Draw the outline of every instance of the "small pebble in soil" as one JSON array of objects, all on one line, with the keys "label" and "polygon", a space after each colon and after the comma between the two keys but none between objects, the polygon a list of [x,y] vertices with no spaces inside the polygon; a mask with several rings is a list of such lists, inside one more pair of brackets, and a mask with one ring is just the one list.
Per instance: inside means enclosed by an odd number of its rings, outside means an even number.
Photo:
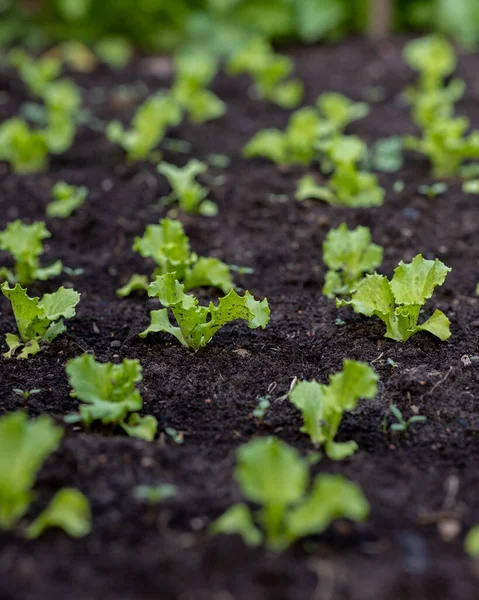
[{"label": "small pebble in soil", "polygon": [[113,340],[110,344],[111,347],[113,348],[117,348],[121,346],[121,342],[118,340]]}]

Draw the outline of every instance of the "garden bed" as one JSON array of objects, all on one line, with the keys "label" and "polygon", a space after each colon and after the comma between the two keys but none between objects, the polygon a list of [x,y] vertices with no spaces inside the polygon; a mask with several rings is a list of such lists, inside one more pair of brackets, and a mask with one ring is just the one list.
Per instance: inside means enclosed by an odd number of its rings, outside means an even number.
[{"label": "garden bed", "polygon": [[[379,177],[387,192],[384,207],[358,210],[336,208],[317,202],[296,203],[294,193],[301,169],[280,169],[264,160],[243,160],[240,149],[260,128],[286,125],[288,113],[268,103],[249,99],[247,79],[219,76],[213,90],[229,105],[226,116],[199,127],[183,124],[172,135],[192,144],[191,156],[205,160],[212,152],[231,156],[229,169],[209,169],[211,194],[221,210],[216,218],[180,216],[195,252],[254,269],[254,274],[236,276],[237,284],[271,303],[271,322],[265,331],[251,331],[240,321],[221,329],[210,345],[195,354],[160,333],[139,339],[157,302],[136,294],[120,300],[114,292],[135,272],[149,272],[146,262],[131,250],[133,238],[167,213],[157,202],[169,189],[152,164],[126,165],[122,153],[101,134],[83,126],[71,151],[53,160],[48,173],[17,177],[1,164],[0,229],[13,219],[43,220],[52,185],[60,179],[91,189],[85,206],[67,220],[50,220],[46,262],[58,259],[84,273],[35,284],[29,291],[38,294],[71,284],[82,294],[76,317],[68,323],[68,332],[28,361],[0,360],[1,412],[22,408],[23,401],[12,388],[43,390],[29,399],[28,410],[31,416],[46,413],[59,419],[77,409],[77,400],[70,398],[64,363],[85,351],[102,361],[138,358],[143,367],[144,412],[158,418],[160,432],[171,426],[184,436],[182,445],[163,433],[152,443],[70,426],[60,449],[47,462],[36,483],[35,514],[61,486],[76,486],[90,498],[93,511],[93,532],[83,540],[71,540],[62,532],[50,531],[34,543],[4,532],[0,536],[0,596],[4,599],[67,599],[290,600],[446,598],[470,600],[477,592],[479,570],[463,551],[463,534],[479,520],[479,411],[479,362],[462,360],[462,356],[478,354],[479,301],[474,292],[479,275],[479,239],[478,196],[463,194],[460,182],[450,181],[446,193],[431,199],[418,194],[418,185],[430,182],[427,162],[408,153],[401,172]],[[306,540],[277,556],[262,549],[248,549],[237,536],[209,537],[207,526],[241,496],[232,477],[237,447],[257,435],[274,434],[305,453],[313,451],[308,438],[299,432],[302,417],[284,397],[294,377],[327,381],[327,375],[340,369],[344,357],[372,363],[380,377],[378,396],[344,417],[338,440],[356,439],[360,450],[342,463],[324,459],[313,468],[314,472],[340,472],[360,484],[371,506],[370,520],[360,525],[335,524],[323,535]],[[404,344],[384,339],[383,323],[340,309],[321,294],[325,270],[321,257],[326,232],[342,223],[370,226],[374,242],[386,248],[382,272],[390,276],[395,266],[421,252],[427,258],[439,258],[453,270],[430,302],[449,316],[453,335],[447,343],[422,332]],[[292,49],[298,74],[305,83],[307,104],[324,91],[337,90],[356,100],[378,96],[368,117],[349,128],[367,141],[415,131],[399,92],[415,78],[401,58],[402,40],[378,44],[353,39],[339,45]],[[116,74],[102,68],[74,79],[88,91],[86,105],[99,119],[128,118],[144,92],[153,92],[170,82],[168,59],[143,57]],[[457,108],[479,128],[478,55],[462,55],[457,74],[466,80],[469,89]],[[416,410],[428,420],[411,428],[406,436],[384,434],[381,423],[391,402],[409,416]],[[175,483],[179,494],[152,507],[134,500],[132,490],[137,484]],[[7,71],[0,79],[10,98],[0,108],[1,119],[13,116],[28,97],[16,75]],[[16,330],[6,299],[0,300],[0,334]],[[272,404],[261,424],[252,414],[260,397],[270,395]],[[134,87],[140,95],[132,104],[117,88],[143,81]],[[188,156],[165,149],[166,161],[182,165]],[[214,290],[200,292],[202,301],[217,297]],[[392,190],[397,179],[406,184],[399,194]]]}]

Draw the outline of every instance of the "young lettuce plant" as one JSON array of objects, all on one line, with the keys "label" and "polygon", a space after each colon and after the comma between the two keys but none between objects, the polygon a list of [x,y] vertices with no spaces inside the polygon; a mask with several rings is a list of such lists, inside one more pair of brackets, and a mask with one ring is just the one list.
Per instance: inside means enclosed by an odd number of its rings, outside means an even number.
[{"label": "young lettuce plant", "polygon": [[15,266],[13,271],[4,267],[0,268],[0,279],[4,279],[11,283],[18,283],[23,286],[27,286],[37,280],[43,281],[59,275],[63,268],[62,262],[59,260],[47,267],[39,267],[39,258],[43,251],[42,240],[52,237],[47,229],[44,222],[35,222],[29,225],[25,224],[19,219],[7,225],[6,229],[0,233],[0,249],[11,253],[15,261]]},{"label": "young lettuce plant", "polygon": [[64,79],[55,82],[48,86],[44,93],[44,98],[46,109],[47,126],[43,131],[43,135],[47,144],[50,153],[57,154],[61,154],[67,151],[73,143],[76,134],[79,111],[81,104],[81,96],[80,89],[70,80]]},{"label": "young lettuce plant", "polygon": [[325,92],[318,97],[317,106],[319,113],[323,120],[330,125],[332,131],[339,133],[343,132],[350,123],[365,118],[369,113],[369,106],[363,102],[355,102],[340,93],[332,92]]},{"label": "young lettuce plant", "polygon": [[277,129],[265,129],[258,132],[243,149],[243,154],[245,158],[263,157],[280,165],[295,165],[308,166],[317,154],[316,145],[320,131],[321,121],[316,110],[310,107],[305,107],[293,113],[284,132]]},{"label": "young lettuce plant", "polygon": [[300,430],[309,435],[312,442],[315,446],[324,446],[327,456],[334,460],[341,460],[351,455],[357,450],[358,446],[356,442],[352,441],[340,443],[334,441],[344,413],[354,410],[360,398],[372,399],[376,396],[378,377],[374,370],[366,363],[350,360],[344,360],[342,371],[329,376],[329,385],[321,384],[316,381],[300,381],[289,394],[289,399],[301,412],[303,416],[303,426]]},{"label": "young lettuce plant", "polygon": [[386,324],[386,330],[385,337],[398,341],[404,342],[419,331],[426,331],[444,341],[450,337],[450,322],[442,311],[436,309],[431,317],[419,326],[418,319],[422,308],[428,299],[432,297],[435,288],[443,284],[450,269],[437,259],[433,260],[425,260],[420,253],[410,263],[406,264],[401,261],[395,270],[393,278],[389,281],[386,277],[378,274],[366,275],[352,295],[350,300],[337,300],[337,306],[351,305],[356,313],[368,316],[377,316]]},{"label": "young lettuce plant", "polygon": [[83,205],[88,194],[88,188],[84,186],[77,186],[71,185],[63,181],[59,181],[53,186],[52,191],[53,201],[47,205],[46,213],[49,218],[68,218],[72,213]]},{"label": "young lettuce plant", "polygon": [[371,233],[369,228],[359,226],[350,231],[344,223],[337,228],[329,231],[323,244],[323,260],[328,268],[322,293],[330,298],[337,296],[348,296],[353,292],[366,273],[371,273],[381,265],[383,257],[383,248],[371,242]]},{"label": "young lettuce plant", "polygon": [[199,175],[206,172],[207,166],[203,163],[195,159],[191,159],[182,169],[166,162],[160,163],[157,168],[158,172],[165,176],[169,183],[172,189],[170,195],[162,199],[167,203],[178,202],[181,209],[187,213],[194,214],[199,214],[205,216],[215,216],[218,212],[218,207],[213,201],[205,199],[209,192],[194,180]]},{"label": "young lettuce plant", "polygon": [[[119,426],[130,436],[152,442],[157,430],[157,421],[153,416],[149,415],[142,417],[136,412],[142,409],[143,403],[140,393],[136,388],[136,384],[142,381],[142,368],[138,360],[124,359],[121,364],[103,363],[95,361],[94,357],[88,354],[84,354],[69,361],[66,367],[66,372],[69,378],[69,382],[74,391],[71,395],[85,403],[79,406],[79,413],[66,416],[64,420],[68,423],[82,422],[88,426],[94,421],[100,421],[104,424]],[[127,416],[132,412],[128,421]]]},{"label": "young lettuce plant", "polygon": [[62,317],[68,319],[76,315],[75,308],[80,300],[80,294],[74,290],[61,287],[54,293],[44,295],[41,300],[37,297],[31,298],[27,295],[27,291],[18,284],[11,289],[6,281],[1,287],[2,293],[11,303],[20,336],[7,332],[5,339],[10,350],[2,356],[6,358],[12,358],[17,351],[22,349],[17,358],[23,359],[36,354],[41,351],[41,344],[49,344],[58,336],[66,330]]},{"label": "young lettuce plant", "polygon": [[32,129],[24,119],[20,117],[15,117],[3,122],[0,126],[0,160],[8,162],[11,166],[14,172],[18,174],[35,173],[45,171],[48,165],[48,146],[44,136],[41,130]]},{"label": "young lettuce plant", "polygon": [[47,56],[38,59],[34,59],[30,56],[21,48],[13,48],[8,55],[10,62],[18,71],[29,92],[33,96],[42,97],[45,90],[61,73],[62,63],[58,58]]},{"label": "young lettuce plant", "polygon": [[[30,422],[24,412],[15,412],[0,417],[0,530],[13,530],[28,509],[34,497],[32,490],[37,474],[47,457],[58,448],[63,435],[62,429],[56,426],[51,418],[45,414]],[[54,496],[49,505],[25,531],[26,537],[37,538],[47,527],[59,527],[71,536],[80,537],[88,534],[91,529],[91,511],[87,498],[77,490],[69,488],[63,488]]]},{"label": "young lettuce plant", "polygon": [[186,113],[193,124],[200,124],[206,121],[221,117],[226,111],[226,104],[207,88],[218,71],[218,60],[205,52],[189,52],[180,54],[175,57],[175,81],[171,91],[172,96]]},{"label": "young lettuce plant", "polygon": [[345,206],[354,208],[379,206],[383,204],[385,191],[378,183],[376,175],[359,170],[358,164],[365,155],[367,146],[356,136],[339,136],[334,137],[323,145],[328,161],[332,165],[333,173],[328,182],[328,186],[322,186],[317,184],[311,175],[306,175],[299,180],[296,195],[297,200],[315,199],[322,200],[334,206]]},{"label": "young lettuce plant", "polygon": [[[249,329],[265,328],[269,321],[270,311],[267,300],[258,301],[247,291],[240,297],[233,289],[225,296],[220,298],[217,307],[211,302],[208,307],[200,306],[196,297],[184,294],[184,286],[177,281],[174,273],[168,273],[159,277],[149,286],[148,291],[149,297],[158,297],[161,303],[165,308],[151,312],[151,325],[139,335],[143,338],[151,333],[164,332],[171,334],[184,346],[196,351],[208,344],[219,329],[228,323],[239,319],[247,321]],[[168,307],[173,314],[178,326],[174,326],[169,322]]]},{"label": "young lettuce plant", "polygon": [[106,129],[107,138],[111,141],[120,145],[127,152],[127,160],[131,163],[147,159],[163,138],[168,127],[178,125],[182,118],[182,110],[173,96],[163,93],[159,93],[148,98],[137,110],[132,120],[131,128],[127,131],[119,121],[113,121],[109,123]]},{"label": "young lettuce plant", "polygon": [[336,519],[349,519],[353,521],[365,521],[369,512],[369,506],[359,486],[338,475],[323,474],[316,477],[309,490],[309,463],[293,448],[274,437],[255,438],[238,449],[235,476],[244,498],[262,507],[256,514],[244,503],[233,505],[210,528],[211,534],[239,534],[248,546],[257,546],[264,542],[269,549],[280,552],[301,538],[322,533]]},{"label": "young lettuce plant", "polygon": [[[143,257],[153,259],[157,266],[153,273],[153,278],[171,272],[175,273],[177,280],[183,283],[185,291],[200,287],[216,287],[220,289],[226,294],[233,288],[232,278],[229,266],[216,258],[199,258],[196,253],[191,252],[189,240],[185,233],[181,221],[165,218],[160,221],[158,225],[148,225],[143,236],[134,239],[133,249]],[[148,290],[149,281],[148,277],[134,274],[128,283],[117,291],[118,296],[124,297],[130,294],[133,290]]]},{"label": "young lettuce plant", "polygon": [[443,87],[445,79],[454,71],[457,63],[456,57],[453,46],[441,35],[434,34],[426,37],[411,41],[405,46],[404,53],[404,59],[410,67],[419,72],[419,78],[418,87],[408,91],[409,97],[439,89]]},{"label": "young lettuce plant", "polygon": [[266,99],[284,108],[290,109],[294,108],[301,102],[304,90],[301,81],[297,79],[288,79],[293,69],[293,62],[289,57],[275,54],[269,42],[260,36],[251,39],[234,53],[227,64],[227,70],[229,74],[234,75],[245,73],[250,75],[254,81],[256,94],[259,98]]}]

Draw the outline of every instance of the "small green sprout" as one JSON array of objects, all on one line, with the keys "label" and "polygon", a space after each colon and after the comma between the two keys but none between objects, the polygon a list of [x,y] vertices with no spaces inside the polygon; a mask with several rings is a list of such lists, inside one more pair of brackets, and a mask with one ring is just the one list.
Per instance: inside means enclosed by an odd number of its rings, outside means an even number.
[{"label": "small green sprout", "polygon": [[[47,457],[53,453],[59,446],[64,433],[49,416],[43,415],[34,420],[29,420],[24,412],[14,412],[0,417],[0,530],[12,530],[25,514],[34,498],[32,490],[37,474]],[[91,528],[91,516],[88,499],[78,491],[67,487],[57,492],[49,505],[25,531],[26,538],[37,538],[47,527],[59,527],[71,536],[78,537],[87,535]]]},{"label": "small green sprout", "polygon": [[[133,249],[143,257],[153,259],[157,266],[153,273],[153,279],[169,272],[174,272],[178,280],[184,284],[185,291],[200,287],[216,287],[220,289],[226,294],[234,287],[229,266],[216,258],[201,258],[191,252],[189,240],[180,221],[166,218],[160,221],[158,225],[148,225],[143,236],[134,239]],[[117,291],[118,296],[124,297],[130,294],[133,290],[148,290],[148,277],[134,274],[128,283]]]},{"label": "small green sprout", "polygon": [[176,100],[170,95],[159,93],[148,98],[137,110],[132,120],[131,129],[125,130],[122,124],[118,121],[113,121],[109,123],[106,129],[107,138],[111,141],[118,144],[126,151],[128,161],[132,163],[141,160],[146,160],[162,140],[168,127],[178,125],[182,118],[182,112]]},{"label": "small green sprout", "polygon": [[359,226],[350,231],[344,223],[336,229],[330,230],[323,244],[323,260],[328,268],[322,293],[330,298],[337,296],[350,295],[363,277],[365,273],[371,273],[382,264],[383,248],[371,242],[371,234],[369,228]]},{"label": "small green sprout", "polygon": [[471,179],[471,180],[464,182],[462,186],[462,191],[467,194],[479,194],[479,179]]},{"label": "small green sprout", "polygon": [[188,116],[192,124],[200,124],[206,121],[221,117],[226,111],[226,104],[207,88],[218,71],[218,59],[204,52],[190,52],[178,54],[175,58],[175,81],[171,90],[171,94]]},{"label": "small green sprout", "polygon": [[320,118],[314,108],[306,107],[293,113],[284,132],[277,129],[265,129],[258,132],[243,149],[244,158],[264,157],[280,165],[297,165],[308,166],[317,154],[316,143],[318,139],[320,123]]},{"label": "small green sprout", "polygon": [[95,44],[94,49],[95,53],[103,63],[107,64],[110,68],[118,70],[125,68],[131,60],[133,55],[133,48],[128,40],[119,36],[108,36],[103,38]]},{"label": "small green sprout", "polygon": [[[66,416],[64,420],[68,423],[82,422],[88,426],[94,421],[100,421],[105,425],[116,425],[121,427],[129,436],[152,442],[157,430],[157,420],[152,416],[140,417],[137,412],[142,409],[143,403],[140,393],[136,388],[136,384],[142,381],[142,368],[138,360],[124,359],[121,364],[103,363],[97,362],[92,355],[84,354],[69,361],[66,367],[66,372],[69,378],[69,382],[74,391],[72,395],[83,402],[79,407],[79,413]],[[131,413],[128,422],[127,416]]]},{"label": "small green sprout", "polygon": [[179,432],[174,428],[172,427],[166,427],[165,429],[165,433],[172,439],[175,444],[180,445],[184,443],[184,437],[183,433]]},{"label": "small green sprout", "polygon": [[52,82],[60,75],[62,67],[61,61],[54,57],[46,56],[38,59],[34,59],[27,54],[22,48],[13,48],[9,53],[9,59],[11,63],[18,71],[29,92],[34,96],[42,97],[45,91]]},{"label": "small green sprout", "polygon": [[353,454],[358,448],[357,442],[352,441],[339,443],[334,441],[344,413],[355,409],[359,398],[372,399],[376,396],[378,377],[374,370],[366,363],[350,360],[344,360],[342,371],[329,376],[329,385],[321,384],[316,381],[300,381],[289,394],[289,400],[302,412],[304,424],[301,431],[309,435],[312,443],[316,446],[324,445],[327,456],[334,460],[341,460]]},{"label": "small green sprout", "polygon": [[80,294],[74,290],[61,287],[54,293],[44,295],[41,300],[37,297],[31,298],[27,295],[27,291],[18,284],[11,289],[6,281],[1,287],[3,294],[11,303],[20,336],[8,332],[5,338],[9,351],[2,356],[6,358],[12,358],[18,350],[22,349],[16,358],[23,359],[32,356],[40,352],[42,344],[49,344],[58,336],[66,330],[62,317],[68,319],[75,316],[75,308],[80,300]]},{"label": "small green sprout", "polygon": [[322,533],[334,520],[346,518],[355,521],[363,521],[368,517],[369,506],[359,486],[338,475],[322,474],[315,478],[309,491],[309,462],[301,457],[298,451],[274,437],[265,437],[252,440],[238,449],[235,477],[245,498],[261,508],[256,514],[244,503],[235,504],[210,526],[210,534],[239,534],[248,546],[257,546],[264,542],[269,549],[279,553],[301,538]]},{"label": "small green sprout", "polygon": [[19,219],[7,225],[6,229],[0,233],[0,249],[11,253],[15,261],[15,266],[13,271],[4,267],[0,268],[0,278],[12,283],[18,283],[23,286],[27,286],[36,281],[43,281],[59,275],[64,267],[59,260],[47,267],[39,267],[39,258],[43,251],[43,240],[52,237],[47,229],[44,222],[35,222],[29,225],[25,224]]},{"label": "small green sprout", "polygon": [[[177,281],[174,273],[168,273],[159,277],[149,286],[148,293],[150,297],[158,297],[161,303],[165,308],[151,312],[151,323],[147,329],[140,333],[140,337],[146,337],[149,333],[165,332],[174,336],[183,346],[198,350],[210,342],[215,333],[222,327],[228,323],[239,319],[247,321],[250,329],[265,328],[269,321],[270,310],[266,299],[257,302],[247,290],[241,297],[233,289],[225,296],[220,298],[217,307],[212,302],[208,307],[200,306],[196,297],[184,294],[184,286]],[[178,326],[173,326],[170,322],[168,312],[169,307],[177,322]]]},{"label": "small green sprout", "polygon": [[288,79],[293,69],[293,62],[289,57],[275,54],[268,41],[260,37],[254,37],[236,51],[230,59],[227,65],[228,74],[235,75],[245,73],[250,75],[254,81],[256,94],[259,98],[266,99],[284,108],[292,109],[300,103],[303,96],[303,86],[300,80],[294,79]]},{"label": "small green sprout", "polygon": [[25,408],[28,404],[28,401],[30,397],[30,396],[38,394],[42,392],[42,390],[40,389],[23,390],[19,388],[13,388],[13,392],[19,396],[23,398]]},{"label": "small green sprout", "polygon": [[436,309],[431,317],[418,326],[418,319],[423,306],[432,295],[436,287],[442,285],[451,269],[447,267],[439,260],[425,260],[420,253],[410,263],[406,264],[401,261],[395,270],[393,278],[389,281],[385,276],[377,274],[367,275],[359,284],[356,291],[352,295],[351,300],[337,300],[337,306],[351,305],[356,313],[368,316],[377,316],[384,322],[387,328],[385,337],[398,341],[406,341],[415,334],[421,331],[426,331],[444,341],[450,337],[450,322],[442,311]]},{"label": "small green sprout", "polygon": [[77,209],[83,205],[88,194],[88,188],[84,186],[78,186],[70,185],[64,181],[59,181],[53,186],[52,193],[54,200],[48,204],[46,211],[47,216],[50,218],[67,218]]},{"label": "small green sprout", "polygon": [[156,486],[142,485],[136,486],[133,491],[133,496],[138,500],[147,502],[150,504],[159,504],[162,500],[173,497],[177,494],[177,487],[171,484],[161,484]]},{"label": "small green sprout", "polygon": [[252,411],[252,415],[256,418],[261,422],[264,418],[267,411],[271,405],[271,398],[268,394],[267,396],[259,398],[256,408]]},{"label": "small green sprout", "polygon": [[371,151],[371,161],[373,170],[389,173],[394,173],[400,170],[403,165],[403,157],[402,153],[403,147],[403,139],[399,136],[391,136],[391,137],[380,139],[374,145]]},{"label": "small green sprout", "polygon": [[177,202],[182,210],[187,213],[194,214],[199,214],[205,216],[215,216],[218,212],[218,208],[216,204],[210,200],[207,200],[208,191],[194,180],[197,176],[207,171],[207,166],[203,163],[195,159],[191,159],[184,167],[180,168],[165,162],[160,163],[157,168],[158,172],[166,177],[172,189],[171,194],[163,199],[167,203]]},{"label": "small green sprout", "polygon": [[[415,415],[411,416],[408,420],[405,420],[402,413],[399,408],[395,404],[391,404],[389,408],[390,412],[397,421],[397,422],[391,424],[389,429],[393,432],[407,433],[410,426],[417,423],[423,423],[428,419],[424,416],[420,415]],[[387,423],[387,412],[385,418],[385,423]]]},{"label": "small green sprout", "polygon": [[448,185],[443,182],[437,182],[430,185],[424,184],[418,186],[418,192],[423,195],[431,199],[443,194],[448,190]]},{"label": "small green sprout", "polygon": [[464,546],[466,553],[472,558],[479,558],[479,524],[470,529],[465,539]]}]

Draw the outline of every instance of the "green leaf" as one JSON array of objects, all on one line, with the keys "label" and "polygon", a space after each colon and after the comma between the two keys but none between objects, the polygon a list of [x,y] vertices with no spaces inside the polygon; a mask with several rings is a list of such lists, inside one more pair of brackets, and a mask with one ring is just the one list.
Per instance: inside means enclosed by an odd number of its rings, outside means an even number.
[{"label": "green leaf", "polygon": [[431,260],[424,259],[420,253],[414,257],[411,263],[406,264],[401,261],[395,270],[390,285],[396,304],[414,304],[423,305],[427,299],[431,298],[434,291],[435,287],[442,285],[451,269],[445,266],[439,259]]},{"label": "green leaf", "polygon": [[91,530],[91,512],[89,500],[82,493],[75,489],[71,488],[64,488],[57,492],[48,506],[35,520],[26,530],[26,537],[32,539],[39,537],[46,529],[54,527],[62,529],[71,537],[79,538],[88,535]]},{"label": "green leaf", "polygon": [[169,273],[158,277],[149,285],[149,297],[158,297],[162,305],[171,309],[179,326],[179,330],[171,325],[166,313],[162,311],[152,311],[151,316],[152,320],[151,325],[139,335],[144,338],[148,333],[163,331],[173,334],[181,343],[196,350],[206,345],[217,331],[227,323],[239,319],[246,320],[251,329],[260,327],[264,329],[269,321],[270,310],[266,299],[260,302],[255,300],[248,291],[240,298],[233,289],[225,297],[220,298],[217,307],[212,302],[208,307],[198,306],[198,301],[195,297],[184,294],[184,285],[178,282],[174,273]]},{"label": "green leaf", "polygon": [[148,291],[149,281],[146,275],[133,274],[129,281],[123,286],[117,290],[116,294],[120,297],[125,297],[129,295],[134,291]]},{"label": "green leaf", "polygon": [[325,408],[323,398],[326,386],[320,384],[316,381],[300,381],[289,394],[289,400],[301,411],[303,418],[303,425],[300,430],[309,436],[313,445],[318,445],[324,443],[327,438],[324,432],[321,424]]},{"label": "green leaf", "polygon": [[426,331],[438,337],[441,341],[445,341],[451,336],[450,327],[450,321],[442,311],[436,309],[431,317],[421,325],[417,326],[417,331]]},{"label": "green leaf", "polygon": [[200,287],[215,287],[221,289],[226,295],[233,287],[233,282],[229,266],[224,263],[220,260],[216,258],[200,258],[187,273],[184,280],[185,291]]},{"label": "green leaf", "polygon": [[371,242],[371,234],[369,228],[359,226],[350,231],[344,223],[336,229],[330,229],[323,245],[323,260],[330,270],[327,275],[332,272],[337,274],[335,278],[329,277],[323,290],[324,294],[332,297],[351,293],[357,286],[365,273],[369,273],[382,264],[383,248]]},{"label": "green leaf", "polygon": [[[156,433],[157,423],[155,418],[148,416],[142,418],[135,414],[131,415],[129,422],[124,422],[129,412],[135,413],[142,408],[143,403],[139,392],[136,388],[136,384],[142,381],[142,369],[138,360],[124,359],[121,364],[103,363],[96,362],[93,356],[86,354],[69,361],[66,368],[70,384],[74,390],[75,396],[85,403],[79,406],[81,421],[88,424],[97,419],[104,424],[116,424],[121,426],[129,435],[150,441]],[[77,415],[66,418],[67,422],[73,422],[78,420]]]},{"label": "green leaf", "polygon": [[280,130],[274,129],[265,129],[258,132],[248,143],[243,149],[242,153],[245,158],[263,157],[280,165],[287,164],[287,160],[286,141],[284,135]]},{"label": "green leaf", "polygon": [[479,557],[479,527],[477,525],[470,529],[465,539],[464,545],[466,553],[473,558]]},{"label": "green leaf", "polygon": [[37,473],[45,460],[59,446],[63,433],[62,429],[56,426],[50,417],[43,415],[34,420],[29,421],[26,414],[19,412],[7,414],[0,418],[0,529],[9,529],[13,528],[26,511],[33,497],[31,492]]},{"label": "green leaf", "polygon": [[177,490],[176,486],[169,484],[162,484],[154,486],[144,485],[139,485],[134,488],[133,493],[134,497],[139,500],[145,500],[151,504],[156,504],[167,498],[173,497],[177,494]]},{"label": "green leaf", "polygon": [[70,185],[63,181],[58,181],[52,189],[52,193],[54,200],[48,204],[46,213],[49,218],[67,218],[77,209],[83,205],[88,194],[88,189],[84,186],[76,186]]},{"label": "green leaf", "polygon": [[211,525],[209,530],[212,535],[223,534],[237,534],[241,536],[246,545],[253,547],[260,545],[263,540],[263,536],[261,532],[255,525],[249,508],[244,504],[240,503],[231,507],[219,518]]},{"label": "green leaf", "polygon": [[421,76],[421,84],[424,90],[429,90],[441,86],[444,78],[452,73],[456,66],[456,58],[454,50],[452,46],[445,37],[435,34],[409,42],[404,49],[404,57],[407,63],[414,69],[420,72]]},{"label": "green leaf", "polygon": [[358,485],[349,481],[340,475],[329,475],[325,474],[316,477],[311,491],[307,498],[298,506],[292,509],[287,518],[287,526],[288,536],[291,541],[310,535],[323,532],[333,520],[346,518],[357,522],[366,520],[369,512],[369,505]]},{"label": "green leaf", "polygon": [[201,213],[201,206],[208,193],[195,179],[199,175],[206,172],[207,165],[195,159],[191,159],[184,167],[180,168],[165,162],[160,163],[157,168],[158,172],[166,177],[172,189],[172,196],[173,200],[178,202],[182,210],[188,213],[194,214]]},{"label": "green leaf", "polygon": [[309,175],[305,175],[299,180],[295,196],[298,201],[303,201],[309,199],[315,199],[322,200],[331,204],[334,204],[335,199],[332,191],[328,187],[319,185],[316,182],[313,176]]},{"label": "green leaf", "polygon": [[317,106],[321,115],[333,125],[335,131],[342,132],[352,122],[356,120],[361,119],[367,116],[369,112],[369,106],[364,102],[356,103],[340,93],[332,92],[325,92],[318,97]]},{"label": "green leaf", "polygon": [[94,50],[98,57],[112,69],[122,69],[126,67],[131,60],[133,55],[133,48],[128,40],[119,36],[108,36],[103,38],[95,44]]}]

